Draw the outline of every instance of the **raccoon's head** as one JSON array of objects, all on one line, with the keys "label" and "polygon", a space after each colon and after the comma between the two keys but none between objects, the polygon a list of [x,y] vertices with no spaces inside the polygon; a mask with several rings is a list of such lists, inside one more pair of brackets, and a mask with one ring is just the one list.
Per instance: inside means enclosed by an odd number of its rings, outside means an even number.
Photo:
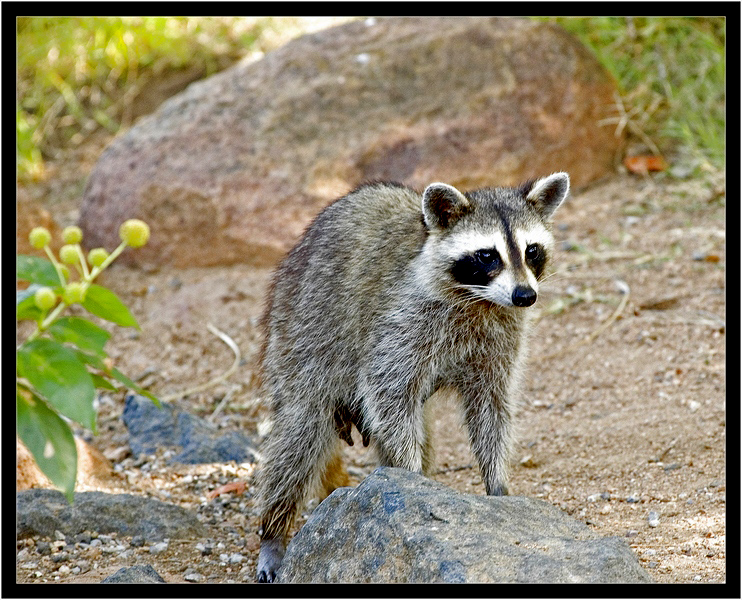
[{"label": "raccoon's head", "polygon": [[433,183],[424,190],[422,204],[423,218],[429,233],[425,253],[433,262],[440,291],[462,295],[467,298],[488,301],[504,307],[528,307],[536,302],[538,291],[538,283],[543,276],[553,245],[551,222],[554,212],[567,196],[569,189],[569,176],[565,173],[556,173],[515,188],[487,188],[463,194],[453,187],[442,183]]}]

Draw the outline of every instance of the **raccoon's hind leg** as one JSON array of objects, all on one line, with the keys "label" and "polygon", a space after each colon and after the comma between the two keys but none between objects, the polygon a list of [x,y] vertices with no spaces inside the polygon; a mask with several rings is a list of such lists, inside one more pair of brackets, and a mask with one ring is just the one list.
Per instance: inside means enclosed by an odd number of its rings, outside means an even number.
[{"label": "raccoon's hind leg", "polygon": [[336,450],[327,463],[321,478],[321,493],[320,500],[324,500],[328,496],[337,488],[349,486],[350,482],[349,476],[344,465],[341,450],[338,442]]},{"label": "raccoon's hind leg", "polygon": [[256,578],[258,582],[273,582],[284,555],[287,535],[299,509],[312,494],[318,491],[321,483],[336,483],[337,479],[337,466],[331,475],[326,467],[334,463],[339,441],[330,415],[326,415],[311,406],[302,407],[301,403],[295,403],[274,415],[274,425],[264,445],[261,469],[258,475],[258,486],[261,509],[261,543]]}]

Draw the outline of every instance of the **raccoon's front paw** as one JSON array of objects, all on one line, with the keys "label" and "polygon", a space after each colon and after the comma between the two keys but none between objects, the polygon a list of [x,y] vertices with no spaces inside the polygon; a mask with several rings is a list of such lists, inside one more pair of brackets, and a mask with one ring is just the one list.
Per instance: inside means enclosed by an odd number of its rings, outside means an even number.
[{"label": "raccoon's front paw", "polygon": [[281,564],[285,549],[283,542],[277,539],[271,540],[262,540],[258,560],[256,580],[259,583],[270,583],[274,582],[279,568]]}]

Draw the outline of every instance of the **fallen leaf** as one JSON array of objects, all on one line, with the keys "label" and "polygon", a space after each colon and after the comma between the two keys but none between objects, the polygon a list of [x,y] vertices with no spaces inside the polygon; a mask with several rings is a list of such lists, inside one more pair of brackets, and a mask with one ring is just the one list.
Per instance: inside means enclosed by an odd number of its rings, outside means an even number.
[{"label": "fallen leaf", "polygon": [[234,492],[239,495],[244,493],[246,488],[245,482],[232,482],[219,487],[214,490],[206,493],[206,497],[210,500],[222,494],[227,493]]},{"label": "fallen leaf", "polygon": [[645,174],[651,171],[662,171],[666,169],[668,165],[662,156],[646,155],[637,155],[635,156],[627,156],[624,160],[624,164],[631,173],[640,174]]}]

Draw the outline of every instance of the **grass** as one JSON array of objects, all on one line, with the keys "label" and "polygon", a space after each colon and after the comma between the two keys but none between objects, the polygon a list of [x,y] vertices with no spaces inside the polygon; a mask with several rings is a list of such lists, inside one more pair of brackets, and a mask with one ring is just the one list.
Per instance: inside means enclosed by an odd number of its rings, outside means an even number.
[{"label": "grass", "polygon": [[[131,124],[134,102],[148,84],[164,74],[184,69],[201,70],[205,77],[252,53],[266,51],[313,27],[312,21],[299,18],[189,17],[28,17],[17,19],[17,130],[18,176],[23,180],[44,178],[44,163],[81,144],[93,132],[102,128],[112,133]],[[695,168],[723,168],[725,148],[725,22],[723,18],[653,18],[593,17],[587,18],[550,18],[580,38],[615,77],[619,86],[615,117],[609,122],[644,144],[651,152],[671,154]]]},{"label": "grass", "polygon": [[68,148],[81,144],[93,131],[103,128],[112,133],[131,124],[133,106],[138,96],[152,81],[165,74],[186,69],[208,76],[253,53],[263,53],[322,23],[318,19],[282,17],[26,17],[17,20],[17,134],[18,174],[22,180],[44,178],[44,159],[56,158]]},{"label": "grass", "polygon": [[619,87],[615,118],[609,120],[654,154],[673,154],[674,160],[702,169],[723,169],[725,158],[725,55],[726,25],[723,17],[592,17],[588,18],[549,18],[575,35],[592,50],[600,62],[615,78]]}]

